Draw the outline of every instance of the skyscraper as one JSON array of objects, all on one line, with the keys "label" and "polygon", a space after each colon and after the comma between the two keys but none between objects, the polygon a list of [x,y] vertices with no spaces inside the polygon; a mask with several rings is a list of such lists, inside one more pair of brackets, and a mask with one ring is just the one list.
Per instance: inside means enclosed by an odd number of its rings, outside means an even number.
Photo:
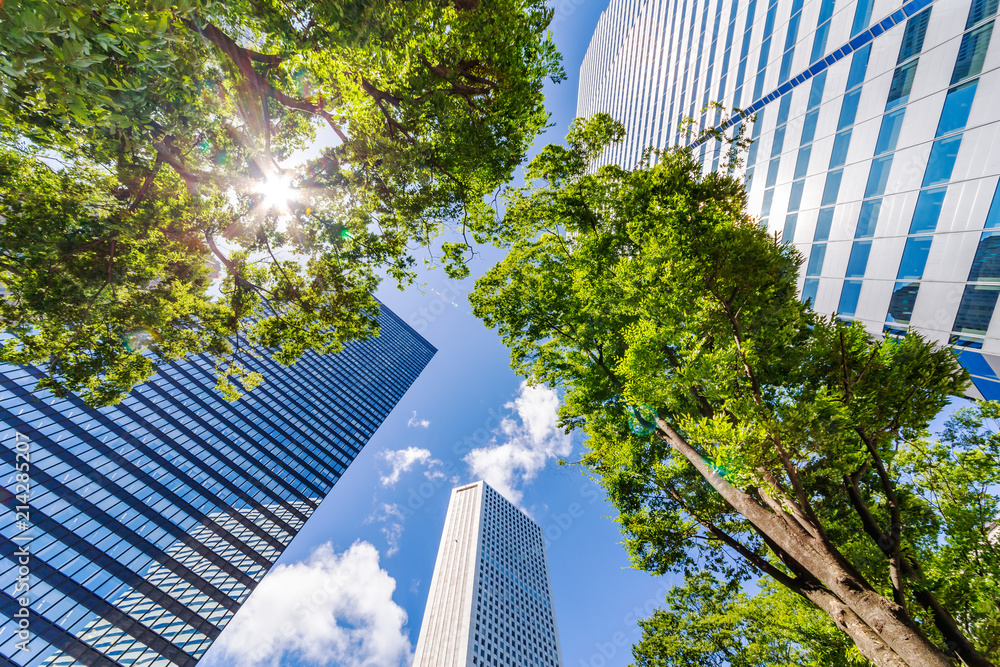
[{"label": "skyscraper", "polygon": [[453,488],[416,650],[414,667],[561,667],[562,663],[542,531],[529,517],[484,482]]},{"label": "skyscraper", "polygon": [[222,630],[432,357],[436,350],[384,306],[380,318],[381,336],[349,345],[338,355],[308,354],[287,369],[264,357],[247,363],[265,376],[265,383],[230,404],[216,391],[213,363],[203,356],[168,365],[117,406],[93,410],[74,397],[60,399],[33,389],[40,370],[0,366],[0,501],[3,505],[0,574],[0,665],[193,666]]},{"label": "skyscraper", "polygon": [[811,299],[816,311],[862,322],[873,333],[899,335],[912,327],[942,345],[953,345],[975,381],[974,397],[1000,398],[1000,318],[995,315],[1000,286],[1000,152],[993,150],[1000,130],[1000,46],[990,48],[998,2],[992,0],[612,0],[597,27],[582,66],[577,114],[584,117],[604,110],[627,125],[628,138],[596,162],[635,166],[643,149],[691,143],[706,170],[720,166],[720,144],[714,141],[695,145],[684,133],[682,120],[695,118],[695,130],[749,123],[748,117],[701,110],[713,100],[758,116],[748,131],[755,140],[745,166],[751,211],[786,242],[794,244],[806,258],[799,281],[803,299]]}]

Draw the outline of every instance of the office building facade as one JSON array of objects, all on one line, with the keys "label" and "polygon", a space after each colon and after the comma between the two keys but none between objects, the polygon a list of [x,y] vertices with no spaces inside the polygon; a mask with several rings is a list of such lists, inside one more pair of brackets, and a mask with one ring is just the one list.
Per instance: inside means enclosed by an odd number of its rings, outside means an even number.
[{"label": "office building facade", "polygon": [[452,492],[414,659],[414,667],[562,667],[562,662],[542,530],[534,521],[483,481],[455,488]]},{"label": "office building facade", "polygon": [[[794,244],[805,258],[799,287],[818,312],[861,322],[874,334],[901,335],[911,328],[941,344],[953,346],[974,380],[973,397],[1000,398],[1000,316],[996,315],[1000,283],[1000,151],[992,150],[1000,131],[1000,39],[992,40],[998,0],[613,0],[600,20],[582,66],[577,115],[606,112],[625,123],[629,134],[624,143],[607,150],[597,161],[631,167],[639,163],[643,148],[691,145],[706,170],[718,168],[724,157],[720,143],[693,141],[700,129],[742,127],[755,140],[744,165],[751,211],[785,242]],[[715,100],[744,114],[702,110]],[[694,118],[693,134],[686,134],[685,118]]]},{"label": "office building facade", "polygon": [[198,661],[436,352],[434,348],[383,306],[380,337],[350,344],[338,355],[307,354],[293,366],[281,367],[265,355],[246,364],[266,377],[264,383],[230,404],[215,389],[214,363],[203,356],[169,364],[117,406],[93,410],[74,396],[61,399],[34,389],[40,370],[0,366],[0,528],[0,666],[190,666]]}]

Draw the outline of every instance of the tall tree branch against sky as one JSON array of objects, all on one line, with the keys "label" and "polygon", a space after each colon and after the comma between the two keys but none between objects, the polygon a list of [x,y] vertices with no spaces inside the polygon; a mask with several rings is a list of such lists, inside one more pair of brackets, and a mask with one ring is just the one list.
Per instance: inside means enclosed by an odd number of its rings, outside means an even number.
[{"label": "tall tree branch against sky", "polygon": [[[0,5],[0,152],[0,248],[0,280],[9,292],[0,305],[5,340],[0,355],[7,362],[40,364],[49,372],[42,384],[59,393],[72,389],[94,404],[115,402],[165,360],[210,351],[218,359],[219,388],[233,399],[262,379],[243,372],[240,355],[269,347],[278,361],[289,364],[305,351],[336,352],[344,342],[375,333],[373,289],[386,272],[402,285],[413,279],[413,249],[431,244],[448,227],[466,242],[446,241],[436,249],[450,275],[464,276],[472,241],[492,215],[484,200],[505,183],[548,118],[543,106],[542,83],[564,77],[547,29],[553,13],[539,0],[398,0],[387,2],[106,1],[85,5],[55,1],[14,2]],[[290,167],[289,156],[313,142],[320,127],[338,138],[304,166]],[[211,260],[222,266],[224,300],[213,300],[208,294]]]},{"label": "tall tree branch against sky", "polygon": [[[623,137],[623,127],[601,114],[571,126],[567,147],[549,145],[528,167],[529,186],[509,190],[498,234],[508,242],[508,255],[478,281],[471,298],[474,313],[504,338],[516,372],[565,391],[561,414],[564,425],[585,431],[590,451],[583,460],[600,478],[617,510],[634,564],[654,572],[687,571],[701,565],[730,579],[764,574],[813,605],[850,638],[863,656],[878,666],[951,666],[953,658],[982,667],[997,658],[990,612],[998,600],[996,559],[966,561],[969,595],[956,594],[945,582],[957,565],[941,545],[963,543],[971,554],[993,554],[986,527],[1000,509],[994,500],[960,522],[941,504],[935,486],[964,466],[969,497],[995,483],[996,471],[945,460],[933,477],[916,453],[928,423],[969,381],[952,353],[912,333],[901,340],[876,340],[861,327],[821,318],[797,298],[796,280],[801,259],[793,247],[780,244],[747,213],[742,179],[730,172],[703,174],[699,162],[685,148],[659,153],[632,172],[608,165],[588,174],[585,166],[608,144]],[[980,418],[953,429],[953,442],[993,442],[981,433],[984,418],[995,419],[996,406],[986,403]]]}]

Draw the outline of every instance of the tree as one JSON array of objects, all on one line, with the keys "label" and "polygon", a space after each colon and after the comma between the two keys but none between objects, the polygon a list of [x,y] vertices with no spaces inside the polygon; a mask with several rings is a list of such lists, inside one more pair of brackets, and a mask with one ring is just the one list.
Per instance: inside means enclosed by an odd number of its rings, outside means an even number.
[{"label": "tree", "polygon": [[[954,524],[942,524],[928,485],[908,473],[904,444],[917,440],[951,395],[961,393],[968,377],[953,355],[912,333],[900,339],[876,340],[860,326],[819,317],[797,299],[796,280],[801,258],[791,246],[780,244],[747,213],[743,182],[731,172],[706,174],[688,149],[655,153],[635,172],[608,165],[587,174],[586,165],[624,130],[605,115],[572,124],[567,147],[549,146],[528,166],[529,185],[508,192],[505,217],[496,226],[510,248],[506,258],[479,280],[471,297],[475,314],[504,337],[515,371],[565,391],[561,415],[565,427],[586,432],[589,450],[582,462],[597,474],[619,513],[631,559],[637,566],[659,573],[693,568],[698,563],[731,579],[762,573],[825,612],[869,660],[879,666],[945,666],[956,655],[968,665],[987,666],[991,638],[958,621],[956,600],[928,568]],[[962,540],[987,554],[981,514],[975,530],[965,521]],[[993,592],[982,598],[998,602],[987,575],[970,574]]]},{"label": "tree", "polygon": [[[12,1],[0,5],[0,152],[9,178],[0,182],[0,282],[5,286],[2,361],[41,364],[48,373],[43,385],[59,393],[78,391],[95,404],[114,402],[166,360],[201,351],[217,356],[220,387],[231,399],[261,379],[244,373],[240,354],[267,353],[288,364],[307,350],[334,352],[348,340],[377,333],[373,287],[384,273],[404,285],[413,279],[413,253],[450,229],[439,252],[450,275],[464,276],[472,241],[490,218],[484,199],[507,181],[546,119],[541,85],[564,77],[547,29],[552,13],[541,0],[393,0],[386,2],[159,0],[106,0],[84,6],[59,0]],[[213,298],[202,263],[216,261],[225,276],[222,300]],[[123,349],[120,341],[141,330],[150,330],[143,350]],[[294,154],[311,146],[318,156],[301,164]],[[330,136],[317,144],[319,130]]]},{"label": "tree", "polygon": [[633,649],[634,667],[862,667],[870,663],[860,656],[848,638],[838,630],[828,616],[807,601],[772,581],[762,580],[762,592],[752,596],[742,591],[738,582],[721,580],[705,570],[687,575],[684,585],[674,587],[666,596],[665,607],[657,610],[651,617],[638,621],[644,636]]}]

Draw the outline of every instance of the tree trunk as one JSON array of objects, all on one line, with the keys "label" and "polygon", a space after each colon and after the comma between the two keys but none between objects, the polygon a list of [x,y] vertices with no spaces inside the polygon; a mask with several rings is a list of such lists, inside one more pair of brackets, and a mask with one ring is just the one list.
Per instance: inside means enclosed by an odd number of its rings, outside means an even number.
[{"label": "tree trunk", "polygon": [[907,663],[896,653],[861,619],[848,607],[828,591],[819,589],[807,589],[799,592],[804,597],[828,614],[840,630],[849,636],[863,655],[878,667],[909,667]]},{"label": "tree trunk", "polygon": [[[824,586],[867,626],[908,667],[953,667],[946,655],[926,638],[909,622],[903,609],[872,589],[868,583],[854,574],[830,545],[813,537],[804,529],[794,529],[791,523],[759,504],[754,498],[734,487],[722,477],[664,420],[657,415],[658,435],[689,461],[729,504],[798,563]],[[864,635],[856,634],[865,642]],[[857,644],[856,635],[851,635]]]}]

